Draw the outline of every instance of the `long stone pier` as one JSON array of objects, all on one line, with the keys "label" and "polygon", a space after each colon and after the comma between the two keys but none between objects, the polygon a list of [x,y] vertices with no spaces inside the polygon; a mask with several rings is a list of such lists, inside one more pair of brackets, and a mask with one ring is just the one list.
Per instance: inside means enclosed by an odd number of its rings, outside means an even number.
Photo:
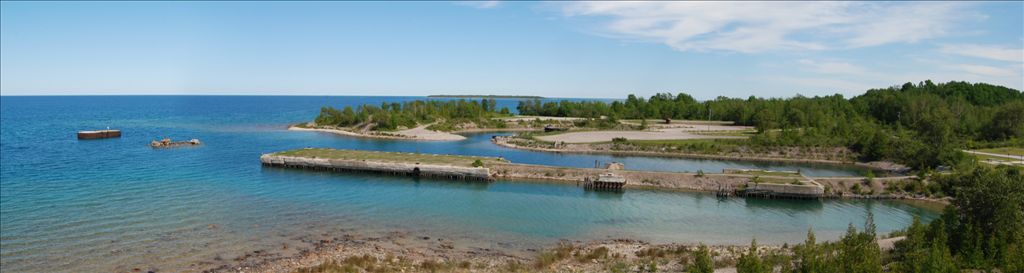
[{"label": "long stone pier", "polygon": [[481,164],[503,162],[500,158],[406,153],[324,149],[316,149],[308,148],[304,149],[261,155],[260,160],[264,166],[305,169],[323,171],[354,172],[365,172],[422,177],[475,180],[491,180],[490,169],[480,166],[473,166],[477,161]]},{"label": "long stone pier", "polygon": [[468,156],[345,150],[307,148],[263,155],[259,158],[264,166],[305,169],[323,171],[354,172],[366,172],[423,177],[488,181],[496,179],[514,180],[518,179],[559,181],[579,184],[604,174],[611,173],[626,180],[625,187],[676,189],[715,192],[746,193],[752,196],[775,197],[821,198],[825,195],[823,186],[802,176],[761,176],[735,173],[731,174],[707,174],[627,170],[613,170],[593,168],[578,168],[523,164],[515,164],[501,158]]}]

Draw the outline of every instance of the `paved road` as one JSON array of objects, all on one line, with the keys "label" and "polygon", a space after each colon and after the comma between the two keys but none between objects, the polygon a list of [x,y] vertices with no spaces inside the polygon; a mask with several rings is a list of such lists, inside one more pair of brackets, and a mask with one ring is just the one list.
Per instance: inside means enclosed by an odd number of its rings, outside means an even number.
[{"label": "paved road", "polygon": [[999,157],[1011,159],[1016,160],[1024,160],[1024,156],[1015,155],[1001,154],[983,152],[975,151],[963,150],[964,152],[972,154],[976,154],[983,155]]}]

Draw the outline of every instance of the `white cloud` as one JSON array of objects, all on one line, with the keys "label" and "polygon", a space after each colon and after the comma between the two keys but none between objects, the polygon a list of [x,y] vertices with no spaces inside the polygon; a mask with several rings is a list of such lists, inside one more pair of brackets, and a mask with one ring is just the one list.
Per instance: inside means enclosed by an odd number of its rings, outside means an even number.
[{"label": "white cloud", "polygon": [[488,9],[497,7],[500,3],[500,1],[496,1],[492,0],[493,1],[462,1],[456,2],[459,4],[477,8],[482,9]]},{"label": "white cloud", "polygon": [[1024,48],[1013,48],[989,45],[969,44],[949,44],[940,46],[939,51],[943,53],[995,60],[1011,62],[1024,62]]},{"label": "white cloud", "polygon": [[859,75],[867,73],[865,68],[847,62],[833,61],[817,61],[806,59],[798,60],[798,62],[806,67],[810,70],[817,73],[830,74],[853,75]]},{"label": "white cloud", "polygon": [[960,64],[958,65],[951,65],[947,67],[957,70],[982,76],[999,77],[1009,77],[1014,76],[1019,74],[1013,70],[990,66],[983,65],[965,64]]},{"label": "white cloud", "polygon": [[953,24],[953,18],[964,18],[960,3],[884,3],[850,2],[667,2],[575,2],[566,4],[562,11],[568,16],[597,16],[611,18],[601,32],[607,35],[624,38],[660,42],[682,51],[722,50],[749,53],[778,50],[819,50],[831,48],[853,48],[895,43],[909,43],[940,36],[946,33]]},{"label": "white cloud", "polygon": [[793,86],[806,89],[800,92],[810,93],[812,95],[827,95],[837,93],[841,93],[848,96],[851,96],[872,88],[884,87],[869,84],[862,81],[851,81],[840,79],[836,79],[816,77],[798,77],[779,76],[762,79],[768,82],[777,82],[782,83],[788,86]]}]

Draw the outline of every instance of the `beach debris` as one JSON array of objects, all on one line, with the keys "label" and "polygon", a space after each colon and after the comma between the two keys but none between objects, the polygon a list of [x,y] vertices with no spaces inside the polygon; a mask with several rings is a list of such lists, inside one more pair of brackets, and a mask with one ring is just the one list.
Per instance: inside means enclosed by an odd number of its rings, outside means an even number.
[{"label": "beach debris", "polygon": [[612,163],[608,163],[605,165],[605,169],[610,170],[624,170],[624,164],[619,162],[610,162]]},{"label": "beach debris", "polygon": [[155,140],[151,141],[150,146],[153,148],[169,148],[185,146],[194,146],[201,145],[201,142],[197,139],[193,139],[186,141],[179,141],[175,142],[168,138],[165,138],[159,141]]}]

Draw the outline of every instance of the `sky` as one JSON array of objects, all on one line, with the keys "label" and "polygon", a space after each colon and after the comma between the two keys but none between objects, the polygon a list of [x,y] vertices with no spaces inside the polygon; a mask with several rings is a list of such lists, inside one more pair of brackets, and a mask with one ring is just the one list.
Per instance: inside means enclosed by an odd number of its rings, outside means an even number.
[{"label": "sky", "polygon": [[621,98],[628,94],[647,96],[661,92],[686,92],[702,100],[718,97],[781,97],[841,94],[851,97],[867,90],[926,80],[984,82],[1024,90],[1024,2],[418,2],[113,2],[0,2],[0,95],[27,95],[197,94],[202,95],[369,95],[492,94],[595,98]]}]

